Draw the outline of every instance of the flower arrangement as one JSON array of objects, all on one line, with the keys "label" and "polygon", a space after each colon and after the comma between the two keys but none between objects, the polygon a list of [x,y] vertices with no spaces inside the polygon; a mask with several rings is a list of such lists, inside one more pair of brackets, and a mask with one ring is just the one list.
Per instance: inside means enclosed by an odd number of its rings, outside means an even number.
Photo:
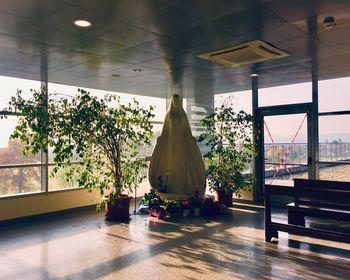
[{"label": "flower arrangement", "polygon": [[208,196],[203,199],[199,196],[200,192],[198,187],[198,191],[196,191],[196,195],[187,199],[181,200],[162,200],[159,195],[156,194],[154,190],[152,190],[144,195],[140,202],[140,208],[143,207],[147,209],[146,213],[148,213],[152,216],[162,219],[166,217],[181,217],[185,216],[190,215],[198,216],[200,212],[203,216],[211,216],[216,214],[222,211],[222,206],[211,197]]},{"label": "flower arrangement", "polygon": [[166,211],[168,216],[173,217],[182,217],[183,215],[183,203],[179,200],[172,200],[170,201],[166,201]]},{"label": "flower arrangement", "polygon": [[154,190],[150,190],[150,192],[149,193],[145,193],[144,197],[142,198],[139,204],[141,206],[147,206],[148,210],[148,213],[152,216],[159,217],[157,218],[162,219],[165,217],[166,213],[164,207],[165,207],[165,203],[160,197],[160,196],[155,193]]},{"label": "flower arrangement", "polygon": [[206,216],[211,216],[219,213],[220,209],[219,203],[216,201],[211,197],[208,196],[203,199],[203,202],[200,207],[201,209],[201,214],[202,214]]},{"label": "flower arrangement", "polygon": [[160,197],[160,196],[156,194],[154,190],[150,190],[150,192],[149,193],[145,193],[139,204],[142,205],[148,206],[149,210],[153,209],[158,210],[160,210],[161,206],[165,205],[164,204],[164,202]]}]

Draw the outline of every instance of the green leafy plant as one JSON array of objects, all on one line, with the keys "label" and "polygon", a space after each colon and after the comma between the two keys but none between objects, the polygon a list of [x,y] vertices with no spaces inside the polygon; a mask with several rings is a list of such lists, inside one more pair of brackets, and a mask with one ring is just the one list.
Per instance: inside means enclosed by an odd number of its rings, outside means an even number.
[{"label": "green leafy plant", "polygon": [[224,104],[220,107],[215,109],[214,113],[209,115],[201,121],[201,125],[205,128],[204,132],[199,136],[197,140],[206,144],[208,151],[204,154],[207,170],[206,170],[208,182],[211,191],[215,191],[227,193],[232,192],[239,196],[241,191],[249,189],[254,184],[254,176],[246,171],[254,157],[256,150],[252,140],[253,129],[252,116],[242,111],[235,113],[231,107]]},{"label": "green leafy plant", "polygon": [[179,200],[170,200],[165,202],[166,208],[166,212],[167,212],[169,216],[174,217],[182,217],[184,209],[184,207],[181,201]]},{"label": "green leafy plant", "polygon": [[[144,179],[144,176],[138,176],[140,170],[147,167],[145,160],[137,158],[138,151],[142,146],[149,145],[152,137],[152,127],[150,120],[153,116],[153,107],[146,109],[142,108],[136,100],[126,105],[122,104],[117,95],[107,95],[103,98],[99,98],[82,89],[72,98],[49,98],[44,88],[40,91],[33,91],[32,99],[26,100],[22,97],[22,92],[18,91],[16,96],[12,97],[8,111],[20,113],[20,119],[11,137],[20,139],[24,147],[23,154],[36,154],[41,150],[48,152],[48,148],[52,146],[55,165],[53,173],[57,172],[60,168],[64,168],[66,178],[77,176],[78,185],[89,190],[98,189],[101,195],[110,194],[110,197],[120,198],[123,192],[131,190]],[[79,160],[81,164],[73,164],[74,160]]]},{"label": "green leafy plant", "polygon": [[149,210],[153,210],[151,209],[158,210],[158,212],[163,205],[164,207],[165,202],[161,199],[159,195],[157,195],[152,189],[149,193],[145,193],[143,197],[138,204],[147,206]]},{"label": "green leafy plant", "polygon": [[214,198],[206,196],[208,197],[204,197],[202,204],[200,206],[201,210],[201,214],[202,214],[205,216],[209,216],[214,215],[219,213],[220,208],[218,202],[213,200],[213,199]]}]

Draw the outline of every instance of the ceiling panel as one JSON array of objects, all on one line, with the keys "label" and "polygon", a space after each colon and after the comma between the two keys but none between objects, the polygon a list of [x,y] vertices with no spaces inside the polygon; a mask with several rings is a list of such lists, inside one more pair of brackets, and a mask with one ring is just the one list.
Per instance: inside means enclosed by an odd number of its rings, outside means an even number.
[{"label": "ceiling panel", "polygon": [[69,4],[81,10],[87,11],[95,15],[100,19],[115,19],[124,22],[128,22],[134,19],[151,14],[165,7],[166,6],[159,1],[155,0],[105,0],[101,1],[91,0],[61,0],[61,1]]},{"label": "ceiling panel", "polygon": [[[182,88],[186,97],[247,89],[251,87],[250,74],[256,72],[260,74],[259,82],[260,86],[273,86],[309,80],[312,67],[318,65],[318,72],[321,78],[349,76],[350,54],[350,1],[308,0],[283,1],[279,0],[133,0],[106,0],[102,1],[88,0],[2,0],[0,4],[0,74],[40,80],[40,68],[47,63],[48,77],[50,81],[74,85],[164,97],[169,90]],[[234,68],[198,58],[198,54],[231,46],[255,39],[264,40],[289,53],[290,57]],[[325,30],[322,25],[324,17],[333,14],[337,23],[336,29]],[[85,18],[92,22],[91,29],[80,29],[71,23],[78,18]],[[133,71],[141,68],[141,72]]]},{"label": "ceiling panel", "polygon": [[148,15],[129,22],[131,25],[153,32],[159,34],[165,35],[169,35],[181,32],[194,26],[202,24],[203,22],[197,18],[187,13],[173,8],[167,7]]},{"label": "ceiling panel", "polygon": [[181,0],[174,4],[172,7],[183,11],[193,16],[202,20],[209,21],[224,17],[228,15],[236,13],[245,10],[262,3],[267,1],[259,0],[219,0],[221,1],[209,0],[204,1],[202,0],[197,0],[191,1],[185,0]]},{"label": "ceiling panel", "polygon": [[[328,47],[334,46],[346,43],[350,46],[350,26],[346,26],[348,27],[338,28],[329,32],[324,32],[318,35],[318,40],[323,44]],[[348,36],[344,36],[344,34],[348,34]]]},{"label": "ceiling panel", "polygon": [[305,33],[291,24],[287,23],[283,23],[279,25],[267,30],[260,35],[255,37],[247,38],[247,40],[260,39],[268,42],[272,44],[277,44],[281,42],[290,40],[305,36]]},{"label": "ceiling panel", "polygon": [[139,64],[145,61],[147,61],[151,59],[159,58],[159,55],[158,55],[141,50],[137,48],[129,48],[121,50],[112,53],[107,56],[113,59],[114,59],[132,64]]},{"label": "ceiling panel", "polygon": [[161,57],[154,59],[145,61],[140,64],[142,66],[153,68],[163,71],[168,72],[170,72],[172,67],[184,66],[187,64],[183,61],[172,59],[165,57]]},{"label": "ceiling panel", "polygon": [[20,26],[27,26],[32,24],[32,21],[6,13],[7,12],[0,12],[0,32],[2,32],[8,34],[16,34],[18,31]]},{"label": "ceiling panel", "polygon": [[172,35],[179,40],[188,44],[192,46],[197,54],[207,52],[218,49],[229,47],[239,43],[240,39],[219,27],[213,26],[209,24],[202,24],[186,30]]},{"label": "ceiling panel", "polygon": [[13,15],[17,16],[18,18],[22,18],[34,22],[38,22],[44,19],[53,14],[59,10],[63,7],[62,3],[60,1],[52,0],[43,1],[41,0],[25,0],[27,1],[19,0],[12,0],[10,1],[0,1],[0,11]]},{"label": "ceiling panel", "polygon": [[109,29],[103,32],[98,34],[98,37],[111,42],[128,46],[133,47],[151,40],[158,38],[159,37],[155,34],[137,27],[122,23],[119,23],[114,25]]},{"label": "ceiling panel", "polygon": [[188,43],[189,42],[179,40],[174,37],[160,35],[157,39],[153,40],[140,44],[136,46],[138,49],[146,51],[155,54],[169,58],[173,58],[174,60],[178,59],[178,57],[185,53],[187,53],[195,48],[191,47]]},{"label": "ceiling panel", "polygon": [[10,70],[9,69],[3,70],[0,67],[0,75],[3,76],[7,76],[17,78],[19,77],[23,79],[26,79],[39,81],[40,79],[40,75],[25,71],[25,69],[22,69],[22,71]]},{"label": "ceiling panel", "polygon": [[290,1],[272,0],[265,3],[268,7],[281,17],[290,22],[305,19],[312,16],[329,12],[337,10],[345,7],[350,6],[350,2],[347,0],[296,0]]},{"label": "ceiling panel", "polygon": [[35,55],[33,54],[20,51],[14,49],[0,48],[0,61],[2,64],[6,64],[6,61],[11,61],[21,63],[27,63],[32,64],[38,62],[40,62],[40,56]]},{"label": "ceiling panel", "polygon": [[[301,20],[293,21],[292,24],[296,26],[299,29],[303,31],[308,34],[310,34],[310,22],[314,22],[314,28],[316,29],[316,33],[331,32],[339,28],[342,28],[350,26],[350,7],[346,7],[341,9],[330,12],[322,13],[311,17],[305,18]],[[323,23],[324,19],[329,16],[333,16],[336,22],[336,29],[329,29],[325,28]]]},{"label": "ceiling panel", "polygon": [[253,34],[256,36],[263,34],[267,30],[271,29],[285,23],[285,20],[280,17],[269,9],[264,5],[259,5],[252,8],[235,13],[229,15],[209,22],[215,26],[218,26],[230,33],[237,36],[243,36],[248,33],[249,34]]},{"label": "ceiling panel", "polygon": [[84,62],[87,68],[90,68],[94,70],[98,70],[100,72],[98,73],[103,72],[116,70],[127,67],[132,65],[132,64],[122,61],[117,60],[110,57],[97,57],[93,58],[87,59]]}]

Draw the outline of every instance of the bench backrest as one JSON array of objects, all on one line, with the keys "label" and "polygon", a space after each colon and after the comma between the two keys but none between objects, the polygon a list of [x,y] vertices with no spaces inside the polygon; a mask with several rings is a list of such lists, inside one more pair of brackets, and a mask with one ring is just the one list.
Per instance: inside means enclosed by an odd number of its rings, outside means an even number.
[{"label": "bench backrest", "polygon": [[304,187],[321,188],[325,189],[342,190],[346,190],[350,191],[350,182],[331,181],[325,180],[305,179],[294,178],[294,186],[297,187]]},{"label": "bench backrest", "polygon": [[321,205],[324,204],[331,207],[338,208],[350,207],[350,201],[341,195],[342,192],[350,192],[350,182],[344,182],[323,180],[305,179],[294,179],[294,188],[301,188],[305,187],[313,189],[326,190],[335,190],[339,191],[339,195],[331,197],[326,194],[325,192],[325,196],[320,196],[316,197],[312,196],[295,196],[295,203],[316,203]]}]

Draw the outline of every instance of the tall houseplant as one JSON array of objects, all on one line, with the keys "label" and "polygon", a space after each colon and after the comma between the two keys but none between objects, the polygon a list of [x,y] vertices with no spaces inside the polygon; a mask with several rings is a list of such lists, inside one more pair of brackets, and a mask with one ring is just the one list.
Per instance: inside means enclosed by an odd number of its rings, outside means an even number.
[{"label": "tall houseplant", "polygon": [[231,107],[224,104],[220,107],[215,109],[214,113],[201,120],[201,124],[204,128],[204,132],[199,136],[198,141],[205,143],[208,150],[204,155],[207,169],[206,170],[208,182],[211,191],[217,192],[219,202],[232,207],[232,199],[233,193],[240,196],[242,190],[247,190],[254,184],[254,176],[250,173],[246,171],[254,157],[256,150],[252,140],[253,127],[252,120],[252,116],[242,111],[235,113]]},{"label": "tall houseplant", "polygon": [[[124,198],[129,201],[124,192],[132,189],[143,180],[144,176],[138,176],[140,169],[147,167],[144,159],[137,159],[138,151],[141,146],[150,144],[152,133],[152,127],[150,120],[153,116],[153,107],[146,109],[142,108],[136,100],[126,105],[122,104],[117,95],[107,95],[103,98],[99,98],[81,89],[73,98],[49,98],[43,88],[40,92],[34,92],[30,100],[23,99],[20,91],[11,100],[9,110],[21,113],[19,122],[11,138],[19,138],[24,146],[23,150],[25,154],[31,153],[36,154],[42,149],[48,153],[48,146],[53,148],[55,166],[52,173],[57,172],[60,168],[64,168],[67,179],[76,176],[78,185],[91,191],[96,188],[102,196],[108,196],[100,205],[107,204],[107,217],[111,219],[125,219],[129,217],[128,212],[121,216],[117,208],[113,210],[112,206],[120,207],[124,202],[120,199]],[[71,163],[78,159],[80,164]]]}]

